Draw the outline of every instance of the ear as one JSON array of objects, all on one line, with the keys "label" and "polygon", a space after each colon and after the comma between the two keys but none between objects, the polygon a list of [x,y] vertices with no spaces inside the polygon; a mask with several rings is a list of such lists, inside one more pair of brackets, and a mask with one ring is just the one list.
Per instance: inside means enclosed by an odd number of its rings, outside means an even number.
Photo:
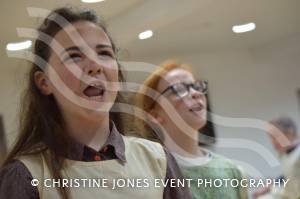
[{"label": "ear", "polygon": [[152,122],[157,123],[163,124],[164,123],[164,119],[157,113],[157,110],[153,109],[151,111],[150,109],[150,113],[149,111],[150,115],[154,118],[150,118]]},{"label": "ear", "polygon": [[42,71],[36,71],[34,75],[34,79],[35,83],[39,89],[42,93],[42,94],[47,95],[53,94],[52,93],[52,91],[50,82],[46,74]]}]

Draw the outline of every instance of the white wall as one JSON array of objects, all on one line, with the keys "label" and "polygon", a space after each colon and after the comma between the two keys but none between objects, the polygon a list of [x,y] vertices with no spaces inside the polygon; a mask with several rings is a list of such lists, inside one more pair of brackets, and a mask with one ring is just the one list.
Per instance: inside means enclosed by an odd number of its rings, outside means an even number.
[{"label": "white wall", "polygon": [[[296,92],[300,87],[300,78],[298,78],[300,71],[300,36],[298,35],[267,45],[250,50],[207,53],[194,53],[179,55],[166,55],[141,57],[137,60],[154,64],[158,64],[169,58],[175,58],[181,61],[192,65],[197,76],[208,80],[212,109],[213,113],[228,118],[247,118],[255,119],[266,121],[283,114],[291,116],[297,123],[300,128],[299,117],[299,109]],[[232,123],[227,122],[225,126],[217,125],[217,135],[221,138],[240,138],[243,140],[235,141],[231,140],[230,145],[215,148],[216,152],[223,154],[241,163],[251,175],[257,176],[260,174],[275,177],[280,174],[280,170],[274,151],[268,138],[257,122],[247,127],[240,128],[227,126]],[[140,82],[144,79],[147,74],[139,74],[135,73],[128,73],[128,79]],[[242,123],[235,119],[234,122]],[[249,144],[248,141],[254,141]]]},{"label": "white wall", "polygon": [[6,138],[9,146],[13,143],[16,135],[17,123],[17,113],[20,107],[19,102],[21,91],[23,90],[25,83],[25,74],[28,69],[28,63],[19,59],[12,58],[8,58],[7,56],[2,56],[1,63],[0,84],[1,98],[0,109],[0,113],[3,117],[5,130],[6,134]]}]

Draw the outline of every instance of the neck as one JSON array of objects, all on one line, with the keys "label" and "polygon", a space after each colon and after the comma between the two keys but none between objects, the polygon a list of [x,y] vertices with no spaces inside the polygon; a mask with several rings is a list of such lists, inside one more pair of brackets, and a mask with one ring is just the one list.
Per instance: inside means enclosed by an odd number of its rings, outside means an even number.
[{"label": "neck", "polygon": [[105,143],[108,137],[110,132],[109,123],[109,116],[107,113],[107,116],[100,119],[96,121],[92,121],[81,119],[83,118],[69,117],[64,117],[67,131],[70,135],[74,139],[82,144],[90,147],[97,151],[99,151]]},{"label": "neck", "polygon": [[186,156],[194,157],[195,156],[204,156],[205,152],[199,147],[198,142],[198,134],[199,132],[197,130],[193,129],[189,132],[188,131],[184,131],[184,132],[175,125],[166,125],[165,128],[166,132],[169,132],[166,134],[165,132],[165,144],[168,149],[173,152],[175,152],[181,155]]}]

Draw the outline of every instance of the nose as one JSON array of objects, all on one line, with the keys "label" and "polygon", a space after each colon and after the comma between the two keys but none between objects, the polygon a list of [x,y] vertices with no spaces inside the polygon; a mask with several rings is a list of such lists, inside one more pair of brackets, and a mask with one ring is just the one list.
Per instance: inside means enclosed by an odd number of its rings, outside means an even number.
[{"label": "nose", "polygon": [[97,58],[87,58],[86,64],[84,68],[84,72],[88,75],[91,76],[95,76],[101,74],[103,71],[103,66],[95,60]]},{"label": "nose", "polygon": [[192,88],[190,88],[190,94],[193,99],[197,99],[203,97],[204,95],[204,94]]}]

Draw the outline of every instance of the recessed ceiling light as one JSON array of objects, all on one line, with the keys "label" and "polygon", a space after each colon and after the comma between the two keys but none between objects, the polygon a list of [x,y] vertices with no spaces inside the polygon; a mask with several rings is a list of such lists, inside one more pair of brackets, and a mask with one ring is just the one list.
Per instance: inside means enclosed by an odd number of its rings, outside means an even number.
[{"label": "recessed ceiling light", "polygon": [[246,32],[253,31],[256,27],[255,23],[252,22],[250,23],[240,25],[236,25],[232,27],[233,32],[238,33],[242,33]]},{"label": "recessed ceiling light", "polygon": [[80,0],[84,3],[93,3],[102,2],[106,0]]},{"label": "recessed ceiling light", "polygon": [[6,45],[6,49],[9,51],[16,51],[26,49],[31,47],[32,45],[32,41],[30,40],[26,40],[26,41],[14,43],[9,43]]},{"label": "recessed ceiling light", "polygon": [[148,31],[141,32],[139,35],[139,39],[144,40],[142,39],[147,39],[153,36],[153,32],[150,30],[146,30]]}]

